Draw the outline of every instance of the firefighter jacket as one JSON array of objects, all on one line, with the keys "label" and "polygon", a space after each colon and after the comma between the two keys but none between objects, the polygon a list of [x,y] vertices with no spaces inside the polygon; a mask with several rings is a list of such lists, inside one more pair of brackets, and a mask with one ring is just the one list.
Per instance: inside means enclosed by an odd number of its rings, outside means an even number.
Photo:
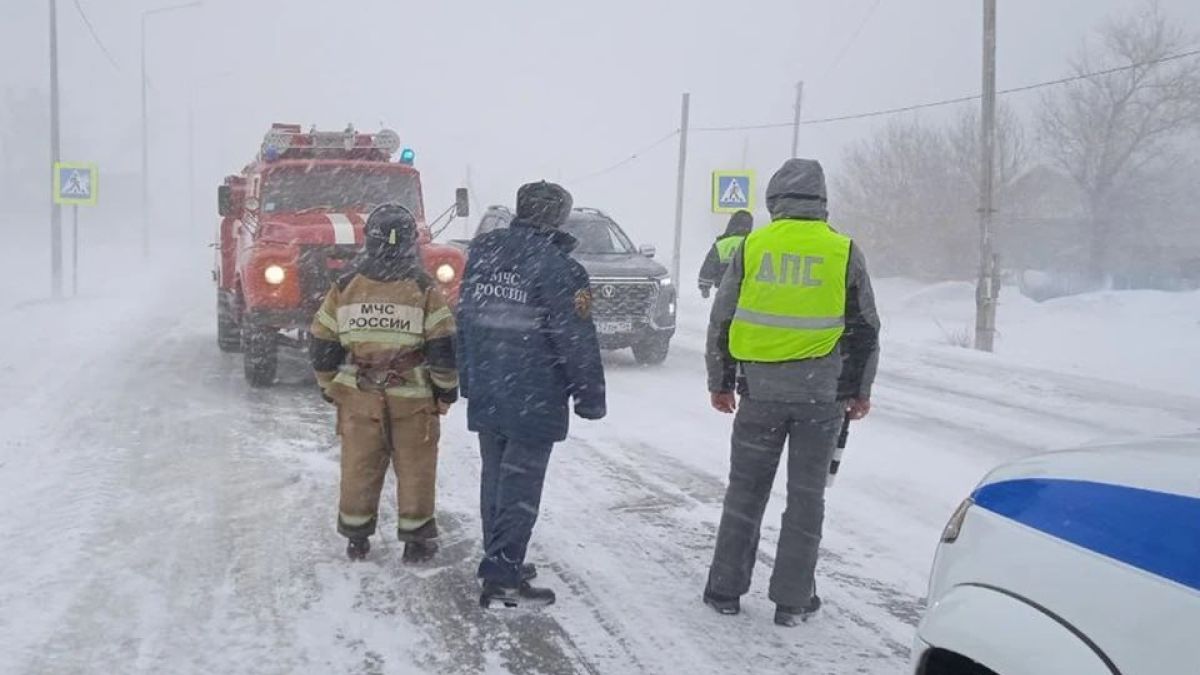
[{"label": "firefighter jacket", "polygon": [[589,278],[582,266],[568,255],[576,241],[567,233],[515,220],[510,227],[482,235],[471,244],[458,311],[459,343],[463,394],[468,400],[468,424],[471,431],[487,431],[518,439],[550,443],[567,438],[570,399],[574,399],[576,415],[589,419],[600,419],[606,413],[605,382],[598,341],[592,318]]},{"label": "firefighter jacket", "polygon": [[319,383],[327,395],[336,400],[347,392],[366,391],[386,393],[390,409],[424,410],[434,401],[451,403],[457,399],[458,377],[456,363],[455,324],[452,312],[444,296],[420,270],[414,268],[411,273],[392,280],[382,280],[357,272],[345,275],[330,289],[312,323],[312,362]]}]

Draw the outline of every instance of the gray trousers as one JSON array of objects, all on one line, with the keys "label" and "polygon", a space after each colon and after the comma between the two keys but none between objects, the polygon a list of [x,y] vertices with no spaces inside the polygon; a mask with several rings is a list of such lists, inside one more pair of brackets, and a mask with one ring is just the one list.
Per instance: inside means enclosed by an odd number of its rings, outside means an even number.
[{"label": "gray trousers", "polygon": [[757,401],[743,397],[735,419],[732,441],[730,477],[708,580],[708,591],[719,596],[739,597],[749,590],[759,542],[761,521],[768,502],[785,441],[788,448],[787,506],[783,514],[777,553],[769,590],[769,598],[777,604],[793,607],[805,606],[815,591],[815,571],[824,515],[824,496],[827,473],[844,415],[844,405],[839,403],[784,403]]}]

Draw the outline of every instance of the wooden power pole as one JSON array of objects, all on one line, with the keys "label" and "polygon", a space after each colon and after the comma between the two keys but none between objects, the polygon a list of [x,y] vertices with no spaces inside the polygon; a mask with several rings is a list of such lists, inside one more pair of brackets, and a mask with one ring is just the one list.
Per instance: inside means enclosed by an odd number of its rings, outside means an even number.
[{"label": "wooden power pole", "polygon": [[983,69],[980,151],[980,262],[976,293],[976,316],[975,349],[987,352],[993,351],[996,328],[996,307],[999,289],[996,261],[992,243],[992,225],[994,209],[994,164],[996,136],[996,0],[984,0]]}]

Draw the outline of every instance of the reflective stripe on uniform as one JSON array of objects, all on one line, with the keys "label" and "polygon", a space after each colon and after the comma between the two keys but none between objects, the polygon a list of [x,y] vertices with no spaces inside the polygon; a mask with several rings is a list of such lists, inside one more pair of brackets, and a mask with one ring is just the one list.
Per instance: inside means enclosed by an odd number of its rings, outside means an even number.
[{"label": "reflective stripe on uniform", "polygon": [[376,515],[360,516],[350,515],[343,512],[339,512],[339,517],[342,523],[349,527],[360,527],[366,525],[376,518]]},{"label": "reflective stripe on uniform", "polygon": [[316,313],[315,318],[321,325],[330,330],[333,334],[337,334],[339,330],[337,320],[331,316],[322,308]]},{"label": "reflective stripe on uniform", "polygon": [[793,328],[803,330],[821,330],[839,328],[844,328],[845,320],[843,316],[829,317],[801,317],[785,316],[755,311],[743,308],[737,308],[734,319],[748,323],[765,326],[784,328]]},{"label": "reflective stripe on uniform", "polygon": [[374,330],[356,331],[345,332],[340,335],[340,339],[343,345],[370,343],[391,347],[414,347],[422,345],[425,341],[420,337],[415,335]]},{"label": "reflective stripe on uniform", "polygon": [[426,315],[424,325],[426,330],[430,330],[445,321],[453,318],[453,312],[447,307],[443,307],[430,314]]},{"label": "reflective stripe on uniform", "polygon": [[431,515],[430,517],[420,518],[404,518],[402,517],[397,519],[397,526],[399,530],[407,532],[415,531],[429,522],[434,519]]},{"label": "reflective stripe on uniform", "polygon": [[338,331],[342,333],[367,330],[414,334],[419,335],[423,333],[425,314],[423,308],[394,303],[353,303],[338,307],[337,312]]}]

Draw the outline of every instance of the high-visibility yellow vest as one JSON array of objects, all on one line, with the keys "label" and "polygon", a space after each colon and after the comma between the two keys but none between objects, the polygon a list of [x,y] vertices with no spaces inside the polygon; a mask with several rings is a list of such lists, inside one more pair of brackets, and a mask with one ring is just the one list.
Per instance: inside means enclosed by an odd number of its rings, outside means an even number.
[{"label": "high-visibility yellow vest", "polygon": [[780,362],[822,357],[832,353],[844,332],[845,324],[846,285],[851,239],[832,230],[824,221],[778,220],[748,236],[743,247],[744,270],[738,304],[730,332],[729,348],[732,356],[741,361]]},{"label": "high-visibility yellow vest", "polygon": [[717,240],[715,245],[719,256],[719,261],[723,264],[728,264],[737,248],[744,242],[745,235],[734,235],[732,236],[724,237]]}]

